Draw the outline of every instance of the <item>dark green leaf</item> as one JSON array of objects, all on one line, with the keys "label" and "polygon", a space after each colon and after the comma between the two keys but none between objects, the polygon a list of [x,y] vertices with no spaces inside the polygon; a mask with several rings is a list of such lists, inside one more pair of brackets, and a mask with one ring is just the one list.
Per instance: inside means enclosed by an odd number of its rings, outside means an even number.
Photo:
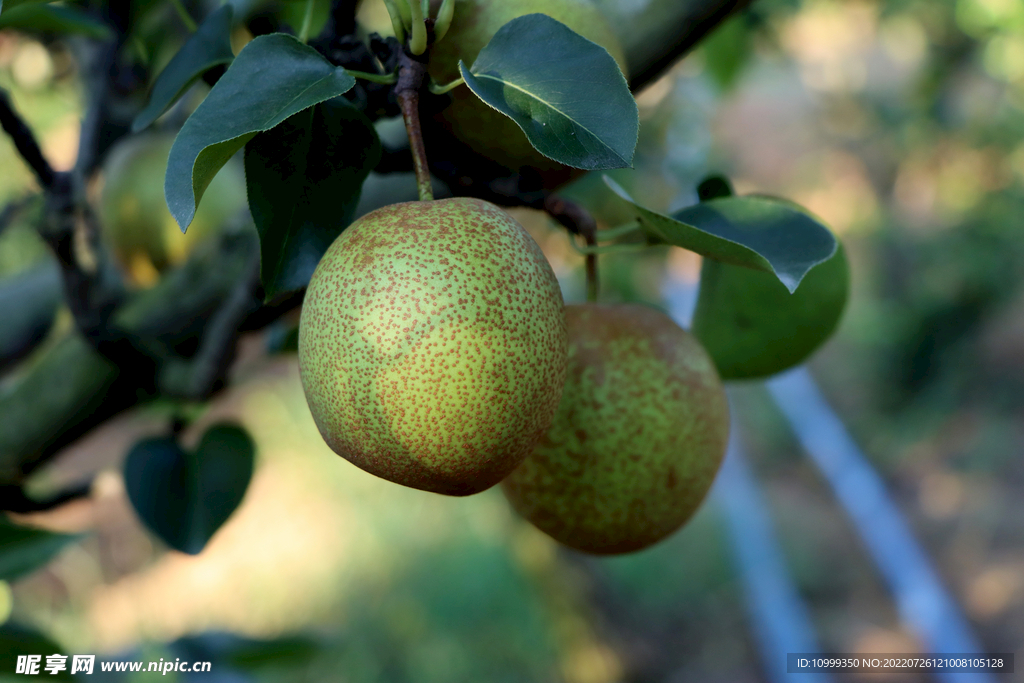
[{"label": "dark green leaf", "polygon": [[313,49],[285,34],[258,36],[242,50],[202,103],[184,124],[170,152],[164,192],[171,212],[184,232],[192,220],[199,201],[216,172],[256,134],[273,128],[297,113],[326,100],[339,96],[355,85],[355,79],[342,68],[331,64]]},{"label": "dark green leaf", "polygon": [[58,34],[78,34],[104,40],[112,34],[109,26],[96,17],[75,7],[40,4],[24,4],[3,12],[0,16],[0,29],[10,28],[28,32]]},{"label": "dark green leaf", "polygon": [[792,295],[772,274],[706,259],[702,266],[700,290],[693,322],[693,331],[711,355],[723,379],[747,379],[767,377],[801,363],[829,338],[840,320],[849,292],[849,270],[845,252],[840,243],[833,257],[811,269]]},{"label": "dark green leaf", "polygon": [[13,524],[4,516],[0,514],[0,580],[14,580],[35,570],[46,564],[69,543],[78,539],[78,535],[59,534],[32,527]]},{"label": "dark green leaf", "polygon": [[341,101],[331,101],[296,114],[272,130],[259,134],[247,143],[245,150],[246,177],[250,207],[261,241],[262,281],[267,299],[306,286],[319,260],[333,241],[352,221],[363,181],[381,157],[381,145],[372,123],[359,111]]},{"label": "dark green leaf", "polygon": [[837,248],[837,241],[827,228],[796,205],[784,200],[761,196],[723,197],[691,206],[676,212],[670,217],[647,209],[634,202],[622,188],[607,177],[604,181],[624,200],[632,204],[640,226],[651,242],[670,244],[688,249],[711,259],[772,273],[792,292],[811,268],[831,257]]},{"label": "dark green leaf", "polygon": [[41,677],[45,676],[45,680],[71,681],[75,678],[70,674],[71,660],[67,660],[65,669],[55,674],[51,674],[45,670],[47,655],[65,653],[66,649],[35,630],[15,623],[7,623],[0,627],[0,670],[13,676],[16,670],[18,655],[41,655],[37,675]]},{"label": "dark green leaf", "polygon": [[138,132],[150,125],[184,94],[188,87],[213,66],[230,63],[234,58],[230,40],[232,5],[225,4],[210,14],[179,50],[157,78],[153,86],[148,104],[135,118],[132,125],[133,132]]},{"label": "dark green leaf", "polygon": [[252,441],[243,429],[229,425],[218,425],[208,429],[194,454],[184,450],[171,438],[146,439],[135,446],[126,459],[124,474],[127,493],[141,520],[158,536],[171,547],[189,554],[198,554],[213,535],[235,510],[243,498],[252,475],[255,449]]},{"label": "dark green leaf", "polygon": [[638,135],[638,110],[625,79],[614,59],[604,48],[584,38],[559,22],[543,14],[530,14],[515,19],[502,27],[481,51],[470,69],[460,62],[461,74],[472,91],[485,102],[514,120],[539,152],[561,163],[583,169],[611,169],[631,166]]}]

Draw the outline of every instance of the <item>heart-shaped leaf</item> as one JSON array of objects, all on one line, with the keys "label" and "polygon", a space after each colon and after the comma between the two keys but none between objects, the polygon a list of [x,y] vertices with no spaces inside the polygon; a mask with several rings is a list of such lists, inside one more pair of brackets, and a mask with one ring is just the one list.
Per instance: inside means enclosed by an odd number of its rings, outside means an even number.
[{"label": "heart-shaped leaf", "polygon": [[0,16],[0,28],[10,28],[28,32],[56,34],[77,34],[99,39],[108,38],[112,32],[109,26],[95,16],[75,7],[43,4],[23,4],[3,12]]},{"label": "heart-shaped leaf", "polygon": [[348,91],[356,80],[342,68],[334,66],[313,49],[284,34],[272,34],[258,37],[246,45],[197,109],[188,119],[177,136],[170,152],[165,183],[165,195],[169,209],[184,232],[192,221],[199,201],[216,172],[256,134],[273,128],[297,113]]},{"label": "heart-shaped leaf", "polygon": [[198,554],[213,535],[232,514],[243,498],[253,472],[255,447],[244,429],[229,425],[215,425],[205,433],[195,452],[184,451],[172,438],[147,439],[137,444],[126,457],[124,476],[127,493],[137,513],[146,526],[171,547],[185,553]]},{"label": "heart-shaped leaf", "polygon": [[649,210],[633,201],[622,187],[606,176],[605,182],[621,198],[632,206],[641,228],[651,242],[672,244],[695,252],[712,259],[774,274],[790,292],[794,292],[809,269],[832,257],[838,244],[830,230],[795,204],[781,199],[760,196],[724,197],[702,202],[675,212],[671,217]]},{"label": "heart-shaped leaf", "polygon": [[829,338],[840,320],[849,293],[849,268],[841,242],[834,255],[808,272],[795,292],[791,293],[770,273],[708,260],[703,261],[699,296],[691,329],[711,355],[722,378],[728,380],[761,378],[770,376],[801,363]]},{"label": "heart-shaped leaf", "polygon": [[533,146],[544,155],[566,165],[589,170],[630,167],[636,146],[639,126],[637,105],[615,60],[605,49],[544,14],[528,14],[503,25],[480,52],[471,68],[460,61],[459,68],[469,88],[487,104],[513,119],[522,129]]},{"label": "heart-shaped leaf", "polygon": [[257,135],[245,146],[245,167],[250,208],[261,239],[262,280],[267,299],[306,286],[319,260],[333,241],[353,219],[363,182],[381,158],[381,144],[372,123],[358,110],[341,100],[332,100],[296,114],[272,130]]},{"label": "heart-shaped leaf", "polygon": [[13,580],[25,575],[46,564],[69,543],[79,539],[79,535],[60,534],[37,528],[14,524],[0,514],[0,580]]},{"label": "heart-shaped leaf", "polygon": [[232,6],[226,3],[210,14],[184,44],[158,76],[152,88],[148,104],[135,118],[132,125],[133,132],[138,132],[149,126],[183,95],[188,88],[208,70],[216,66],[230,63],[234,58],[230,40]]}]

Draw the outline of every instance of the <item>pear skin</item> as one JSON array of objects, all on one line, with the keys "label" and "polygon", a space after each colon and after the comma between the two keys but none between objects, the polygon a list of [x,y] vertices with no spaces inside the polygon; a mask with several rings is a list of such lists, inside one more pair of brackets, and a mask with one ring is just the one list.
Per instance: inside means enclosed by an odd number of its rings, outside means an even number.
[{"label": "pear skin", "polygon": [[726,397],[712,360],[696,339],[664,314],[644,306],[587,304],[566,307],[569,330],[569,371],[555,421],[529,458],[501,484],[505,495],[517,512],[557,541],[572,548],[594,554],[618,554],[644,549],[673,533],[689,519],[705,497],[720,466],[728,441],[729,415]]},{"label": "pear skin", "polygon": [[550,425],[565,381],[567,338],[563,299],[555,276],[537,244],[519,223],[497,206],[477,199],[455,198],[435,201],[394,204],[369,213],[348,227],[326,252],[313,275],[304,300],[299,327],[299,371],[310,411],[325,441],[336,453],[368,472],[405,486],[450,495],[470,495],[493,486],[522,462]]}]

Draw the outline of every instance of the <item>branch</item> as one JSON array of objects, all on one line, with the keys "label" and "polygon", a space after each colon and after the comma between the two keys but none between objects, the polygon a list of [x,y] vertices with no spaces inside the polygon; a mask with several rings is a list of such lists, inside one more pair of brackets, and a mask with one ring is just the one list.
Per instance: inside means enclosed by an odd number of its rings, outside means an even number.
[{"label": "branch", "polygon": [[91,491],[92,485],[91,480],[41,500],[28,497],[20,486],[10,485],[0,486],[0,509],[10,512],[25,514],[51,510],[72,501],[88,497]]},{"label": "branch", "polygon": [[[123,410],[156,396],[158,364],[119,365],[103,357],[76,331],[48,349],[24,374],[0,393],[0,484],[18,484],[70,443]],[[251,268],[252,234],[228,234],[199,246],[186,264],[164,276],[154,288],[133,293],[113,316],[112,323],[137,340],[146,340],[150,354],[170,356],[201,348],[205,327],[223,308]]]},{"label": "branch", "polygon": [[754,0],[649,0],[644,3],[625,3],[618,0],[597,0],[600,10],[605,13],[625,52],[630,76],[630,86],[634,93],[656,79],[729,17],[751,5]]},{"label": "branch", "polygon": [[[596,247],[597,243],[596,235],[597,231],[596,221],[587,209],[573,201],[550,194],[543,202],[543,208],[552,218],[565,227],[572,233],[583,236],[588,247]],[[588,253],[585,258],[586,267],[587,297],[589,302],[597,301],[599,286],[597,258],[597,253]]]},{"label": "branch", "polygon": [[49,163],[44,157],[32,131],[15,111],[6,90],[0,87],[0,126],[11,137],[16,149],[33,171],[41,187],[45,189],[51,188],[54,182],[55,173]]},{"label": "branch", "polygon": [[242,273],[234,288],[204,328],[199,349],[194,357],[188,360],[176,359],[166,365],[159,377],[159,387],[165,395],[196,401],[205,400],[214,394],[222,385],[234,356],[241,329],[247,319],[262,306],[258,293],[260,286],[260,251],[254,239],[246,245],[249,249],[247,272]]}]

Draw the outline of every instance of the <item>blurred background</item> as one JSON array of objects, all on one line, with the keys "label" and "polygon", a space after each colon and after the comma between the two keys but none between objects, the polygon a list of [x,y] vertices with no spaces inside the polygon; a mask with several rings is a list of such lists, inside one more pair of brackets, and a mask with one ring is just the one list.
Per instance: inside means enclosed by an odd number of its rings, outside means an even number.
[{"label": "blurred background", "polygon": [[[1024,651],[1024,95],[1024,3],[1020,0],[757,0],[752,9],[723,25],[698,49],[638,96],[642,122],[636,169],[611,174],[651,208],[669,210],[695,202],[697,183],[711,172],[729,175],[739,193],[760,192],[792,198],[818,215],[842,238],[851,260],[853,291],[840,330],[809,364],[827,399],[871,463],[986,652]],[[497,682],[772,681],[763,660],[722,502],[714,493],[686,527],[650,551],[598,560],[566,551],[514,516],[496,489],[467,499],[451,499],[402,488],[371,477],[335,456],[321,441],[304,402],[293,353],[268,353],[274,331],[246,338],[229,388],[188,428],[194,437],[212,422],[228,419],[243,423],[257,441],[257,470],[241,507],[198,557],[168,551],[142,528],[124,494],[120,463],[134,441],[166,430],[168,407],[153,405],[126,413],[79,442],[40,478],[44,489],[99,471],[91,498],[23,519],[61,531],[86,532],[44,569],[0,589],[0,617],[49,637],[63,653],[96,653],[104,658],[213,660],[213,672],[195,680]],[[850,518],[761,383],[737,383],[729,390],[739,433],[785,563],[823,652],[928,652],[904,619]],[[39,135],[51,164],[66,170],[75,160],[83,87],[66,47],[0,29],[0,82]],[[664,304],[666,288],[695,288],[700,259],[679,249],[601,258],[603,298]],[[582,263],[561,233],[540,214],[518,211],[561,277],[567,301],[583,301]],[[16,274],[47,255],[32,229],[30,203],[0,239],[0,277]],[[0,205],[26,195],[33,179],[4,136],[0,138]],[[590,206],[606,228],[622,220],[599,178],[587,176],[565,191]],[[142,287],[155,266],[137,263],[127,268]],[[925,675],[872,675],[872,681],[932,681]],[[389,201],[389,180],[365,193]],[[52,336],[71,324],[59,315]]]}]

